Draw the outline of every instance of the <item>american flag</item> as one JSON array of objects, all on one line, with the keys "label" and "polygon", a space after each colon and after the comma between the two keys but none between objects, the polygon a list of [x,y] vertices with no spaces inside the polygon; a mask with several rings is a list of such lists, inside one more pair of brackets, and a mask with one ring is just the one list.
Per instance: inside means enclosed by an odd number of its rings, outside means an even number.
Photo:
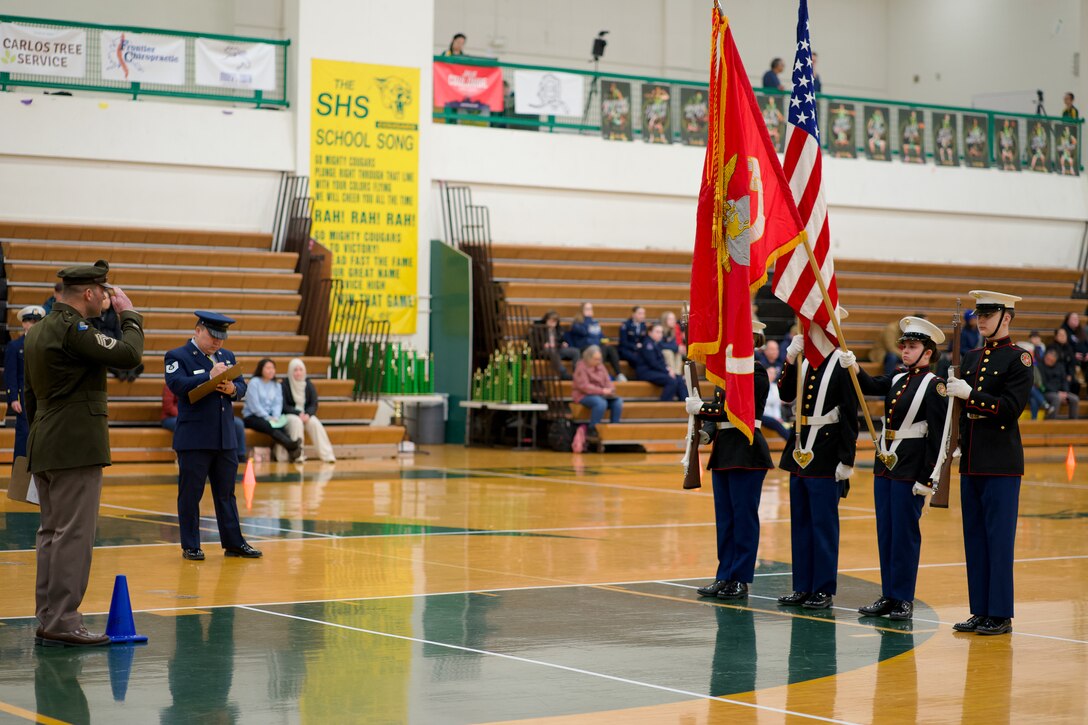
[{"label": "american flag", "polygon": [[[797,46],[792,75],[793,87],[788,110],[788,124],[784,168],[799,213],[834,308],[838,310],[838,292],[830,246],[826,202],[822,184],[822,162],[816,93],[814,83],[807,0],[800,0],[797,30]],[[776,296],[789,304],[801,319],[803,329],[806,333],[805,354],[811,365],[818,365],[839,345],[805,249],[798,247],[777,261],[773,289]]]}]

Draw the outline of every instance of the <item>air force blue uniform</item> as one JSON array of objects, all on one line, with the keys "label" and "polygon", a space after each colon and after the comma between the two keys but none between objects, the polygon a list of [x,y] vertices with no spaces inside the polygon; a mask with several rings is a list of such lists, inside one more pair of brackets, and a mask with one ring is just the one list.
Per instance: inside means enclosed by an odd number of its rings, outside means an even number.
[{"label": "air force blue uniform", "polygon": [[165,353],[165,382],[178,397],[178,416],[173,441],[179,464],[178,514],[181,531],[181,545],[183,549],[199,549],[199,505],[206,481],[210,480],[221,543],[224,548],[239,548],[246,544],[241,534],[234,490],[237,472],[237,433],[231,401],[244,399],[246,385],[241,374],[233,380],[235,391],[233,397],[215,390],[194,404],[189,402],[188,393],[210,379],[210,370],[217,361],[235,366],[235,357],[229,350],[221,349],[209,358],[190,340],[187,344]]},{"label": "air force blue uniform", "polygon": [[24,412],[15,414],[15,430],[14,457],[25,456],[29,431],[29,426],[25,410],[25,403],[23,398],[24,368],[24,357],[25,335],[7,344],[5,352],[4,377],[9,411],[14,402],[18,401]]}]

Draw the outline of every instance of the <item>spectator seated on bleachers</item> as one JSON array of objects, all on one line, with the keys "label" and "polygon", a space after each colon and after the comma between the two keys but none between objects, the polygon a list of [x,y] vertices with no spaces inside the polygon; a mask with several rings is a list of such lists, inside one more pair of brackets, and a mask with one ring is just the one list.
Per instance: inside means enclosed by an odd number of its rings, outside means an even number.
[{"label": "spectator seated on bleachers", "polygon": [[1044,393],[1044,386],[1041,369],[1043,364],[1042,359],[1044,353],[1036,356],[1034,343],[1028,341],[1023,341],[1016,344],[1033,356],[1034,363],[1033,368],[1033,385],[1029,393],[1029,404],[1031,420],[1037,420],[1040,409],[1045,411],[1044,417],[1053,417],[1055,410],[1046,399]]},{"label": "spectator seated on bleachers", "polygon": [[600,323],[594,319],[593,314],[594,310],[592,302],[583,302],[580,314],[576,316],[570,328],[562,339],[570,346],[582,353],[591,345],[595,345],[600,349],[603,359],[613,371],[615,380],[625,383],[626,377],[620,372],[620,361],[616,348],[608,343],[608,338],[603,337]]},{"label": "spectator seated on bleachers", "polygon": [[276,371],[274,362],[268,358],[262,358],[258,362],[253,375],[248,384],[243,411],[245,427],[249,428],[269,436],[273,439],[275,460],[281,461],[289,459],[300,462],[305,460],[303,449],[303,430],[301,421],[297,415],[291,415],[283,413],[283,396],[281,384],[275,379]]},{"label": "spectator seated on bleachers", "polygon": [[640,365],[635,368],[639,379],[660,386],[662,390],[660,397],[661,401],[683,400],[686,396],[682,377],[667,367],[660,345],[663,335],[663,329],[662,325],[655,323],[648,332],[641,351]]},{"label": "spectator seated on bleachers", "polygon": [[[178,410],[178,397],[164,383],[162,393],[162,405],[161,426],[172,432],[176,429]],[[247,452],[244,421],[235,415],[236,436],[238,441],[237,453],[239,462],[246,460]]]},{"label": "spectator seated on bleachers", "polygon": [[873,342],[869,354],[869,361],[883,364],[883,374],[888,375],[892,374],[899,362],[898,347],[898,340],[901,335],[898,320],[889,323],[884,327]]},{"label": "spectator seated on bleachers", "polygon": [[[789,435],[788,431],[784,424],[781,399],[778,391],[777,380],[780,373],[780,368],[766,366],[769,382],[768,394],[761,420],[763,428],[772,430],[785,440]],[[774,344],[777,346],[777,341],[769,340],[766,345]]]},{"label": "spectator seated on bleachers", "polygon": [[307,379],[307,372],[304,362],[297,357],[288,362],[288,374],[282,384],[283,409],[286,414],[297,416],[301,422],[306,433],[317,450],[319,459],[327,463],[335,463],[336,459],[329,437],[321,421],[317,418],[318,398],[316,389],[312,382]]},{"label": "spectator seated on bleachers", "polygon": [[589,435],[596,435],[596,425],[601,421],[606,410],[610,412],[610,422],[618,423],[621,418],[623,401],[615,393],[615,387],[603,363],[603,357],[598,346],[590,345],[582,354],[582,359],[576,364],[572,385],[572,401],[587,408],[590,412]]},{"label": "spectator seated on bleachers", "polygon": [[549,310],[540,320],[534,323],[536,330],[531,338],[534,346],[534,356],[538,358],[547,358],[551,363],[553,368],[562,380],[571,380],[572,374],[564,361],[570,361],[576,365],[581,356],[580,351],[564,341],[565,332],[560,323],[560,317],[557,311]]},{"label": "spectator seated on bleachers", "polygon": [[1077,374],[1084,375],[1080,371],[1076,355],[1076,349],[1064,327],[1059,327],[1054,332],[1053,342],[1051,346],[1057,353],[1059,365],[1063,368],[1068,385],[1066,389],[1074,395],[1079,396],[1081,387]]},{"label": "spectator seated on bleachers", "polygon": [[661,345],[662,351],[668,367],[681,376],[683,375],[683,368],[686,357],[686,346],[683,336],[683,331],[678,327],[675,313],[667,311],[662,314],[660,321],[664,330]]},{"label": "spectator seated on bleachers", "polygon": [[646,335],[645,308],[641,306],[634,306],[631,311],[631,316],[621,324],[619,334],[619,353],[620,359],[627,362],[633,366],[637,367],[644,339]]},{"label": "spectator seated on bleachers", "polygon": [[1047,401],[1054,410],[1051,416],[1055,417],[1064,403],[1067,407],[1069,419],[1075,419],[1079,417],[1079,397],[1070,391],[1070,383],[1066,367],[1062,365],[1059,356],[1058,350],[1052,347],[1045,352],[1040,372],[1041,372],[1044,395]]},{"label": "spectator seated on bleachers", "polygon": [[767,369],[769,376],[773,367],[776,375],[770,379],[773,384],[778,374],[781,374],[784,362],[781,357],[779,343],[775,340],[767,340],[766,345],[761,349],[755,351],[755,358]]},{"label": "spectator seated on bleachers", "polygon": [[1061,326],[1066,332],[1069,343],[1073,348],[1075,361],[1081,373],[1080,379],[1088,379],[1088,330],[1081,325],[1079,314],[1075,312],[1069,312],[1065,317]]},{"label": "spectator seated on bleachers", "polygon": [[59,282],[54,285],[54,294],[47,298],[42,305],[47,316],[51,312],[53,305],[56,300],[56,295],[60,293],[63,288],[63,284]]}]

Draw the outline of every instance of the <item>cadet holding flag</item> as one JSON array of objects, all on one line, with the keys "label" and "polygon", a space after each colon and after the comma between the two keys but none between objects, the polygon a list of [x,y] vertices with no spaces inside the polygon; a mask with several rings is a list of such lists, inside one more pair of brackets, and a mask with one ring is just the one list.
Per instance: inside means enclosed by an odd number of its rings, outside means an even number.
[{"label": "cadet holding flag", "polygon": [[[107,285],[108,263],[100,259],[95,265],[69,267],[57,273],[63,283],[49,316],[29,329],[26,336],[24,398],[30,429],[28,443],[28,471],[34,475],[41,506],[41,521],[37,536],[36,614],[40,624],[35,636],[36,643],[47,646],[96,646],[110,643],[109,636],[87,632],[79,608],[88,584],[102,484],[102,468],[111,464],[107,411],[107,368],[132,369],[141,363],[144,340],[141,317],[121,289]],[[88,318],[100,316],[110,296],[121,320],[122,338],[118,340],[101,334],[87,322]]]},{"label": "cadet holding flag", "polygon": [[920,518],[940,472],[936,468],[943,440],[948,401],[944,381],[933,374],[930,368],[945,337],[936,325],[917,317],[905,317],[898,323],[902,333],[899,344],[904,371],[872,378],[859,367],[852,352],[841,353],[841,367],[853,367],[866,394],[884,396],[883,428],[874,463],[874,496],[877,521],[877,534],[883,596],[870,604],[857,610],[865,616],[888,616],[895,621],[912,618],[921,542]]},{"label": "cadet holding flag", "polygon": [[961,378],[948,377],[947,394],[963,399],[960,429],[961,504],[971,617],[953,626],[958,631],[990,636],[1012,632],[1013,602],[1013,564],[1019,492],[1025,464],[1018,420],[1027,403],[1034,379],[1032,355],[1012,343],[1008,333],[1020,297],[986,290],[973,290],[979,330],[985,339],[982,348],[963,353]]}]

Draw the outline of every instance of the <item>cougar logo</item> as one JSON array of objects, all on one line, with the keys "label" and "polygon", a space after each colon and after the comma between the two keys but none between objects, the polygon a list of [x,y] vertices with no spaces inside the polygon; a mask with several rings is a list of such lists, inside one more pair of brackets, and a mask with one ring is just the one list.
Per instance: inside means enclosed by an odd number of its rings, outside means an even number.
[{"label": "cougar logo", "polygon": [[405,109],[413,103],[412,89],[409,83],[401,78],[393,76],[385,78],[376,79],[383,105],[394,112],[398,118],[403,117]]}]

